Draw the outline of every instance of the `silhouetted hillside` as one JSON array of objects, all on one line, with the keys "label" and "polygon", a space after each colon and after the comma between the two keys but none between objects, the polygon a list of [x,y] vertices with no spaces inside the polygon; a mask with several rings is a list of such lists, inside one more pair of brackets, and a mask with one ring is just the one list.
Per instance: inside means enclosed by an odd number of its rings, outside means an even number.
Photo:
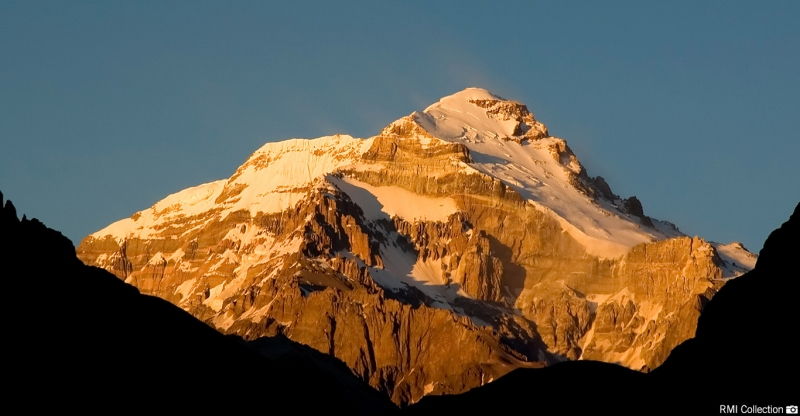
[{"label": "silhouetted hillside", "polygon": [[672,352],[665,364],[649,374],[641,374],[615,365],[589,361],[567,362],[542,369],[519,369],[489,384],[458,396],[429,396],[410,409],[417,413],[492,411],[495,415],[527,408],[526,413],[573,412],[581,411],[640,414],[673,412],[678,413],[719,414],[721,404],[751,405],[779,405],[800,404],[796,379],[799,367],[795,339],[798,325],[797,298],[798,263],[800,250],[800,208],[799,204],[790,219],[771,234],[765,243],[755,269],[727,284],[708,304],[701,315],[696,337],[682,344]]},{"label": "silhouetted hillside", "polygon": [[301,413],[323,410],[361,414],[390,413],[396,409],[388,400],[355,377],[342,362],[281,337],[262,340],[250,345],[236,337],[224,336],[177,307],[161,299],[142,295],[134,288],[102,269],[85,266],[75,256],[74,248],[68,239],[36,220],[18,219],[11,201],[4,204],[0,193],[0,249],[2,263],[7,347],[10,351],[3,373],[14,387],[8,397],[19,400],[28,408],[50,407],[99,408],[110,401],[118,406],[114,410],[138,407],[197,409],[253,407],[267,411],[287,407]]}]

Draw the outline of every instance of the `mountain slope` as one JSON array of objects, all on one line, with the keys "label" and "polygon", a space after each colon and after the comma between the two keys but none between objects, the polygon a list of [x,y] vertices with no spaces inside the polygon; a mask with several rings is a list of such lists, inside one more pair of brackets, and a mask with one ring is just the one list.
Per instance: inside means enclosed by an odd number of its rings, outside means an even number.
[{"label": "mountain slope", "polygon": [[427,394],[457,393],[490,381],[517,367],[546,365],[567,359],[592,359],[618,363],[641,371],[658,367],[676,345],[693,336],[700,309],[728,279],[752,267],[755,257],[739,245],[719,245],[683,235],[671,224],[645,216],[638,199],[617,197],[602,178],[591,178],[563,139],[554,138],[522,103],[501,99],[485,90],[470,88],[387,125],[378,135],[364,140],[341,136],[268,143],[252,155],[230,178],[184,190],[85,238],[77,252],[85,263],[105,268],[145,292],[164,298],[224,332],[253,339],[278,333],[341,359],[358,375],[399,403],[415,402]]},{"label": "mountain slope", "polygon": [[[428,397],[410,408],[412,414],[439,414],[443,412],[498,413],[514,411],[530,404],[530,396],[534,396],[536,410],[540,412],[611,412],[615,414],[670,413],[720,413],[720,405],[738,405],[742,413],[778,413],[774,410],[755,412],[755,406],[784,411],[784,406],[797,405],[798,394],[795,384],[785,377],[800,371],[800,364],[791,338],[778,336],[796,325],[796,312],[793,300],[798,288],[795,256],[800,246],[800,203],[788,221],[771,233],[764,245],[755,269],[725,286],[708,304],[700,317],[696,337],[683,343],[673,351],[662,366],[649,374],[642,374],[615,366],[596,362],[569,362],[535,370],[524,369],[516,370],[491,384],[457,396]],[[571,396],[580,400],[563,401],[565,387]]]}]

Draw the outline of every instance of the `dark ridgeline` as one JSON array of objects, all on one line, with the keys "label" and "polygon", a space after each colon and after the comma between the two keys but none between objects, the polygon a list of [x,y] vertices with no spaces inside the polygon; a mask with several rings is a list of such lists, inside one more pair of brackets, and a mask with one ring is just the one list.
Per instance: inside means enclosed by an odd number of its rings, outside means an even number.
[{"label": "dark ridgeline", "polygon": [[428,396],[410,409],[422,414],[441,412],[474,412],[489,411],[498,414],[526,409],[525,413],[565,413],[607,411],[613,414],[719,414],[721,404],[782,406],[800,404],[800,386],[797,382],[799,350],[795,342],[798,325],[798,281],[800,274],[800,203],[789,220],[771,234],[765,243],[754,270],[726,284],[706,306],[699,320],[696,337],[683,343],[674,350],[664,364],[649,374],[638,373],[612,364],[583,361],[566,362],[542,369],[518,369],[492,383],[458,396]]},{"label": "dark ridgeline", "polygon": [[[386,414],[398,411],[390,401],[357,379],[342,362],[281,337],[246,343],[237,337],[222,335],[170,303],[141,293],[102,269],[83,265],[76,257],[71,241],[36,220],[18,219],[11,202],[0,208],[0,251],[2,255],[7,349],[4,377],[15,386],[5,395],[26,405],[25,409],[87,407],[104,408],[109,401],[116,404],[107,410],[138,408],[200,410],[249,408],[262,413]],[[699,321],[697,337],[676,348],[664,365],[646,375],[611,364],[585,361],[561,363],[544,369],[518,369],[487,385],[458,396],[431,396],[405,410],[419,414],[526,414],[573,413],[582,411],[644,414],[668,412],[718,414],[720,404],[797,405],[797,348],[791,340],[797,328],[797,263],[800,217],[800,204],[788,222],[768,237],[755,270],[727,284],[707,305]]]},{"label": "dark ridgeline", "polygon": [[167,301],[144,295],[103,269],[86,266],[76,258],[74,248],[68,239],[34,219],[18,219],[11,201],[4,203],[0,193],[0,247],[4,293],[6,361],[3,376],[14,387],[5,393],[7,399],[19,401],[22,409],[59,408],[98,408],[116,411],[133,408],[174,409],[182,411],[251,408],[263,414],[282,409],[291,409],[299,414],[335,409],[350,414],[390,413],[397,410],[391,402],[352,374],[348,367],[336,359],[280,336],[247,344],[237,337],[223,335]]}]

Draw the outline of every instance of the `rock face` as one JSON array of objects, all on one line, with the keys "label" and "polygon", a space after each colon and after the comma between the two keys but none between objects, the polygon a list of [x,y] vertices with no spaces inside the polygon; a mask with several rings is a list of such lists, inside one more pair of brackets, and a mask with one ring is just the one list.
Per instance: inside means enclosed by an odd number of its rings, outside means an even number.
[{"label": "rock face", "polygon": [[606,361],[645,371],[659,366],[675,346],[693,336],[702,305],[729,279],[753,266],[756,257],[737,245],[718,245],[682,235],[673,225],[646,216],[637,198],[620,199],[603,179],[590,177],[563,139],[553,137],[525,106],[473,87],[443,99],[429,107],[392,123],[368,140],[342,136],[268,143],[254,153],[230,178],[187,189],[87,237],[77,249],[83,262],[105,268],[146,293],[162,297],[224,332],[251,339],[279,334],[341,359],[356,374],[400,404],[415,402],[427,394],[458,393],[488,382],[519,366],[541,366],[564,360],[589,359]]},{"label": "rock face", "polygon": [[[697,323],[696,335],[675,348],[660,367],[646,374],[604,363],[591,361],[562,362],[542,369],[518,369],[492,383],[459,395],[426,397],[408,409],[410,414],[428,415],[448,412],[454,414],[511,414],[531,404],[531,396],[535,395],[535,411],[544,414],[562,414],[567,406],[572,413],[640,415],[655,405],[659,414],[684,414],[688,407],[719,412],[720,406],[729,403],[741,403],[742,413],[784,413],[785,407],[798,403],[796,384],[786,382],[785,375],[800,372],[800,366],[795,343],[783,336],[774,336],[786,332],[787,319],[797,315],[795,298],[798,290],[797,255],[800,238],[800,203],[787,222],[770,234],[762,249],[755,269],[727,284],[706,305]],[[580,398],[564,404],[564,387],[569,385],[569,395]]]}]

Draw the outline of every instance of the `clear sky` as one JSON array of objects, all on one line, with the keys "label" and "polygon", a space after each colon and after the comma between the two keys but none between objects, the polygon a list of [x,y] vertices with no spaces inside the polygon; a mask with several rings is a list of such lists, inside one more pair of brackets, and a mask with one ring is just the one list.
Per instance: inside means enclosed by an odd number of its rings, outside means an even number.
[{"label": "clear sky", "polygon": [[0,6],[0,189],[23,212],[39,218],[77,242],[87,234],[183,188],[229,176],[250,153],[266,141],[342,133],[368,137],[390,122],[467,86],[482,86],[500,95],[525,102],[554,135],[565,138],[592,175],[603,175],[618,194],[639,196],[648,215],[675,222],[683,231],[719,241],[739,240],[758,251],[768,232],[784,221],[800,198],[798,117],[800,85],[800,1],[470,2],[466,1],[316,2],[130,1],[0,1]]}]

